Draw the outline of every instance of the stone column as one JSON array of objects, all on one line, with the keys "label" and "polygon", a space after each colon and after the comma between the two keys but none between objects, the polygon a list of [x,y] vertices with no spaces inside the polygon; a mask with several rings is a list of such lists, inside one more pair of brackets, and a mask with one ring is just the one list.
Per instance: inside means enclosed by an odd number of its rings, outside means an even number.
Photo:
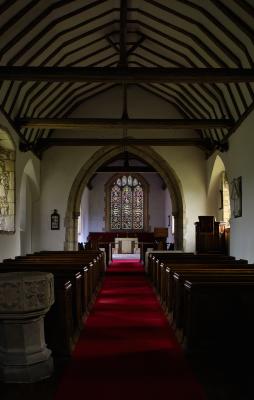
[{"label": "stone column", "polygon": [[53,276],[51,273],[35,272],[11,272],[11,273],[0,273],[0,380],[7,382],[33,382],[44,379],[52,375],[53,369],[53,361],[51,356],[51,352],[46,346],[44,334],[44,316],[54,302],[54,289]]}]

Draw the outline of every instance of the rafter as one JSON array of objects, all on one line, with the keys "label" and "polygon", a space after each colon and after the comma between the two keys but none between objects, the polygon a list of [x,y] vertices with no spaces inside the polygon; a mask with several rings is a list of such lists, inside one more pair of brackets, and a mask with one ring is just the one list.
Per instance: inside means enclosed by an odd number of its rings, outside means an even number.
[{"label": "rafter", "polygon": [[119,67],[126,67],[127,65],[127,53],[126,49],[127,39],[127,11],[128,13],[127,6],[127,0],[121,0],[120,13],[120,41],[119,46],[120,44],[120,54]]},{"label": "rafter", "polygon": [[131,83],[153,82],[182,83],[207,83],[254,82],[254,68],[162,68],[147,68],[97,67],[38,67],[0,66],[0,81],[8,80],[15,81],[36,81],[59,82],[100,82]]},{"label": "rafter", "polygon": [[227,119],[130,119],[126,118],[122,119],[104,118],[21,118],[16,120],[16,126],[23,128],[32,128],[55,129],[67,129],[82,130],[86,128],[117,128],[140,129],[196,129],[219,128],[232,128],[234,124],[234,121]]}]

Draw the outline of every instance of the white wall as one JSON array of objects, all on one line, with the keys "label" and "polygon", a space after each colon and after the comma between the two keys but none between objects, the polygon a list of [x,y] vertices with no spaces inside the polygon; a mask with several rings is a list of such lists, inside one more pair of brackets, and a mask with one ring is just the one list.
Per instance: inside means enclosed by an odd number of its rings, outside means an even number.
[{"label": "white wall", "polygon": [[[170,243],[174,243],[174,236],[172,232],[172,205],[170,195],[168,190],[165,190],[165,194],[164,213],[164,227],[168,227],[168,235],[167,242]],[[169,224],[170,221],[170,226]]]},{"label": "white wall", "polygon": [[20,218],[20,252],[22,256],[28,253],[31,253],[32,249],[32,239],[31,235],[32,231],[32,194],[28,176],[24,173],[22,180],[20,194],[20,206],[22,211]]},{"label": "white wall", "polygon": [[254,163],[253,159],[254,145],[254,137],[253,133],[254,119],[254,113],[252,113],[242,124],[236,133],[233,134],[230,139],[230,149],[227,153],[223,153],[222,156],[230,182],[232,182],[233,178],[242,177],[242,217],[236,218],[232,218],[230,223],[231,227],[230,252],[234,257],[248,259],[250,262],[254,263],[254,213],[253,209],[254,201]]},{"label": "white wall", "polygon": [[[64,220],[66,212],[68,198],[72,184],[81,167],[91,156],[95,152],[96,148],[60,147],[56,147],[48,150],[44,153],[41,165],[41,181],[40,218],[40,233],[41,239],[40,246],[42,250],[51,250],[56,249],[63,250],[65,238],[65,229]],[[55,208],[60,215],[60,230],[50,230],[50,216]]]},{"label": "white wall", "polygon": [[89,222],[90,218],[89,211],[89,189],[86,187],[83,193],[81,201],[80,213],[81,225],[81,231],[78,237],[78,242],[86,242],[89,234]]},{"label": "white wall", "polygon": [[[20,202],[20,197],[21,183],[25,168],[28,162],[32,163],[34,171],[34,175],[33,177],[38,191],[40,184],[40,160],[31,153],[32,152],[21,153],[18,149],[16,152],[15,168],[16,176],[15,184],[16,190],[16,204],[15,233],[7,233],[9,234],[1,233],[0,236],[0,261],[6,258],[13,257],[20,254],[21,248],[20,242],[22,233],[21,234],[20,226],[22,215],[25,210]],[[0,125],[7,129],[15,145],[17,150],[19,146],[19,139],[17,135],[9,123],[4,116],[0,112]],[[32,203],[29,207],[31,206],[31,213],[38,216],[40,213],[36,203],[31,200]],[[39,245],[39,239],[36,234],[34,237],[34,248],[37,248]],[[36,228],[38,233],[38,225]],[[29,213],[27,210],[27,216]]]},{"label": "white wall", "polygon": [[198,215],[207,215],[206,194],[206,163],[204,153],[197,148],[193,147],[153,147],[168,163],[174,171],[179,181],[184,205],[183,227],[184,231],[184,241],[183,246],[185,251],[195,251],[195,228],[194,224],[198,219]]}]

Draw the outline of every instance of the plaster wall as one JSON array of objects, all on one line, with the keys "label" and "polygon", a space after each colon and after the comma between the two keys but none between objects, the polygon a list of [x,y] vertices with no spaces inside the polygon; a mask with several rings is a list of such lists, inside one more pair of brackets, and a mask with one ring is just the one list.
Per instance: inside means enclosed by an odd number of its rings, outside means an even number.
[{"label": "plaster wall", "polygon": [[[0,233],[0,261],[6,258],[14,257],[21,254],[21,238],[22,234],[21,229],[21,223],[22,217],[24,222],[23,213],[26,213],[26,218],[30,218],[29,215],[34,215],[34,224],[38,233],[38,221],[36,218],[40,213],[38,205],[39,192],[40,188],[40,160],[30,152],[22,153],[18,150],[19,144],[19,139],[15,131],[5,117],[5,116],[0,113],[0,126],[5,128],[9,133],[10,137],[11,137],[16,148],[15,170],[16,174],[15,179],[15,192],[16,208],[15,229],[15,233]],[[32,173],[33,189],[30,195],[29,193],[29,189],[24,189],[27,196],[27,206],[30,210],[24,208],[24,203],[20,202],[21,185],[22,179],[26,166],[29,162],[32,166],[33,174]],[[31,228],[26,241],[31,241],[32,250],[36,250],[39,246],[39,239],[38,234],[34,232]],[[31,222],[28,222],[28,226]]]},{"label": "plaster wall", "polygon": [[207,215],[206,196],[206,162],[202,151],[193,147],[153,147],[168,163],[175,172],[180,185],[184,206],[183,224],[184,234],[184,243],[183,247],[185,251],[195,251],[195,228],[194,224],[198,219],[198,215]]},{"label": "plaster wall", "polygon": [[83,193],[81,201],[80,212],[80,232],[78,236],[78,242],[85,242],[87,241],[87,237],[89,233],[90,219],[89,205],[90,205],[90,192],[88,188],[86,187]]},{"label": "plaster wall", "polygon": [[254,163],[253,159],[254,143],[253,129],[254,123],[254,113],[252,113],[242,124],[238,130],[231,136],[229,144],[230,148],[228,152],[222,154],[222,159],[224,161],[230,184],[234,178],[242,177],[242,217],[235,218],[231,218],[230,254],[238,258],[243,258],[249,260],[252,264],[254,261],[254,237],[253,233],[254,219],[253,203],[254,205]]},{"label": "plaster wall", "polygon": [[[40,246],[42,250],[64,250],[65,230],[65,217],[68,198],[72,184],[81,167],[91,156],[96,150],[96,148],[60,147],[56,147],[48,150],[44,153],[42,161],[41,179],[42,183],[41,189],[40,212],[40,233],[41,239]],[[60,215],[60,230],[50,230],[50,217],[54,209],[56,209]]]}]

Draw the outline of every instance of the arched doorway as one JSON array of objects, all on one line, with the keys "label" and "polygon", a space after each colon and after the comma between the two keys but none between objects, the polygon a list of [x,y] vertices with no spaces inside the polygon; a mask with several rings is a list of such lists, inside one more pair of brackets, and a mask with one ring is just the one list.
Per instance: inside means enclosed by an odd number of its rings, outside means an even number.
[{"label": "arched doorway", "polygon": [[[75,179],[71,188],[68,200],[65,222],[66,233],[65,236],[65,250],[70,250],[77,249],[78,241],[78,220],[80,213],[80,206],[82,195],[86,186],[91,178],[100,166],[123,151],[122,146],[111,147],[104,147],[97,151],[84,165],[80,170]],[[183,201],[182,197],[181,184],[174,171],[169,165],[158,153],[148,146],[144,147],[139,146],[127,145],[125,149],[129,153],[139,157],[156,169],[170,192],[172,204],[172,215],[174,216],[175,226],[175,245],[176,249],[183,249],[183,231],[184,209]]]}]

